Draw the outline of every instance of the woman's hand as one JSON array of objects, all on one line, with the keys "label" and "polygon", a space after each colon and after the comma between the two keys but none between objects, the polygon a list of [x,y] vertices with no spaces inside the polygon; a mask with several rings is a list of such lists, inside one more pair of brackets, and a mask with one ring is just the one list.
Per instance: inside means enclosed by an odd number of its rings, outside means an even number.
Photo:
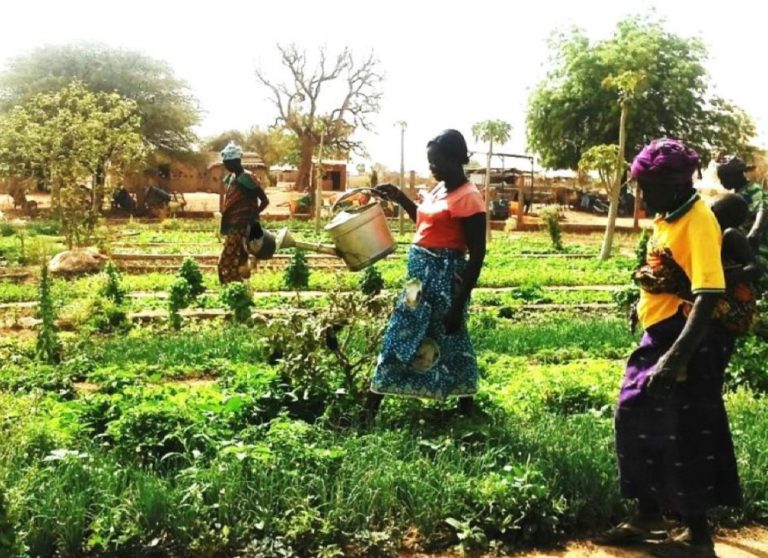
[{"label": "woman's hand", "polygon": [[394,202],[400,204],[402,199],[404,195],[402,191],[396,186],[392,184],[388,183],[383,183],[385,184],[380,184],[374,187],[373,190],[382,196],[386,200]]},{"label": "woman's hand", "polygon": [[682,358],[674,354],[668,352],[661,357],[656,366],[655,370],[649,378],[646,388],[649,395],[656,398],[665,398],[670,394],[675,383],[676,382],[686,377],[686,367],[687,363],[684,363]]},{"label": "woman's hand", "polygon": [[456,305],[452,304],[442,320],[447,334],[452,334],[458,331],[462,324],[464,317],[463,308]]}]

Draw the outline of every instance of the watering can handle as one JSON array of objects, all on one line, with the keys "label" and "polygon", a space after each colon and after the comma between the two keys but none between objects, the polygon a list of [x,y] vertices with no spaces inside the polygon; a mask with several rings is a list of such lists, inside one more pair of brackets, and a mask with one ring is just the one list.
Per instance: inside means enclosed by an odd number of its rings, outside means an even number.
[{"label": "watering can handle", "polygon": [[352,196],[357,195],[363,192],[368,192],[382,200],[385,199],[379,192],[372,188],[362,187],[364,188],[356,188],[346,192],[337,199],[334,203],[331,208],[331,214],[335,214],[336,208],[339,203],[348,198]]}]

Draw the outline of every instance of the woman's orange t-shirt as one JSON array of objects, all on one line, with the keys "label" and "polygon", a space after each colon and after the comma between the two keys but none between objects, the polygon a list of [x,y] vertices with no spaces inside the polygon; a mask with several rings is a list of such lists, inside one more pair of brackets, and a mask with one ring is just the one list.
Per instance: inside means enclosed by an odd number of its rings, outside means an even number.
[{"label": "woman's orange t-shirt", "polygon": [[412,243],[427,248],[445,248],[466,251],[467,247],[460,219],[486,212],[484,198],[475,185],[469,182],[449,192],[446,191],[444,183],[440,182],[431,191],[424,194],[422,202],[418,206],[417,211],[416,232]]}]

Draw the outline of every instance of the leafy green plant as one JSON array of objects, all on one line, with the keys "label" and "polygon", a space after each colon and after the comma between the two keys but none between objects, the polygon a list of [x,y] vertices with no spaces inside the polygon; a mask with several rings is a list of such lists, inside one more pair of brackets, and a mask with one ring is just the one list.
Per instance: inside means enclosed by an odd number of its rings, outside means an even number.
[{"label": "leafy green plant", "polygon": [[313,412],[322,412],[326,403],[331,401],[331,396],[346,396],[345,400],[357,404],[367,391],[368,373],[377,355],[384,329],[386,314],[383,310],[390,304],[390,300],[382,296],[371,298],[359,293],[331,293],[329,305],[310,314],[295,313],[274,319],[270,324],[266,345],[274,349],[273,358],[284,381],[297,391],[311,395],[316,406],[306,417],[310,418]]},{"label": "leafy green plant", "polygon": [[537,304],[548,303],[552,301],[551,297],[549,297],[539,285],[531,283],[527,283],[513,289],[512,293],[515,299],[521,300],[528,303]]},{"label": "leafy green plant", "polygon": [[737,387],[747,387],[757,393],[768,394],[768,370],[766,366],[768,359],[768,342],[755,335],[739,339],[728,369],[727,384],[729,388],[733,389]]},{"label": "leafy green plant", "polygon": [[169,323],[174,330],[180,329],[182,324],[182,319],[180,314],[180,310],[188,306],[190,297],[190,285],[183,277],[177,277],[170,286],[169,291],[168,303],[169,315]]},{"label": "leafy green plant", "polygon": [[178,273],[178,276],[184,279],[189,284],[189,295],[192,299],[196,299],[201,294],[205,292],[206,288],[204,284],[203,276],[197,263],[193,258],[187,257],[183,261]]},{"label": "leafy green plant", "polygon": [[5,556],[12,556],[19,550],[13,521],[10,515],[6,494],[4,487],[0,484],[0,555]]},{"label": "leafy green plant", "polygon": [[36,354],[38,358],[46,362],[53,363],[60,362],[62,349],[58,334],[58,328],[56,324],[56,312],[53,297],[51,290],[51,280],[48,268],[48,263],[44,262],[41,268],[37,313],[37,317],[41,320],[36,341]]},{"label": "leafy green plant", "polygon": [[559,221],[560,215],[560,210],[559,206],[548,206],[539,212],[539,216],[544,223],[551,240],[552,246],[556,251],[563,251],[562,238],[562,228]]},{"label": "leafy green plant", "polygon": [[3,221],[4,222],[0,222],[0,236],[4,237],[8,237],[13,236],[16,232],[14,226],[7,222]]},{"label": "leafy green plant", "polygon": [[125,306],[116,302],[110,298],[94,297],[88,306],[88,317],[86,324],[94,330],[103,333],[127,332],[131,326]]},{"label": "leafy green plant", "polygon": [[617,306],[620,311],[625,313],[639,300],[640,294],[639,288],[634,285],[629,285],[613,291],[612,297]]},{"label": "leafy green plant", "polygon": [[293,254],[290,263],[284,272],[283,279],[284,285],[288,288],[298,290],[307,288],[309,284],[310,271],[306,260],[306,256],[303,250],[296,249]]},{"label": "leafy green plant", "polygon": [[638,241],[635,249],[636,265],[638,267],[645,265],[647,260],[647,246],[651,236],[651,230],[646,228],[643,231]]},{"label": "leafy green plant", "polygon": [[124,301],[126,292],[121,283],[122,279],[122,276],[116,264],[111,260],[105,265],[104,272],[106,280],[99,293],[119,306]]},{"label": "leafy green plant", "polygon": [[230,309],[233,313],[234,320],[239,323],[247,322],[251,315],[251,308],[253,305],[253,300],[247,286],[241,282],[234,282],[226,285],[221,293],[220,297],[225,306]]},{"label": "leafy green plant", "polygon": [[384,281],[382,276],[374,264],[366,268],[360,279],[359,285],[361,292],[367,295],[376,295],[380,293],[384,287]]}]

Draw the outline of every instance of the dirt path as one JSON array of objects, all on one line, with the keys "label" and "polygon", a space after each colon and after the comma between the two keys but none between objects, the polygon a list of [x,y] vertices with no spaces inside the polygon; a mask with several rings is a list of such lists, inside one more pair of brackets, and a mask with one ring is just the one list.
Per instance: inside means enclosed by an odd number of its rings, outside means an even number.
[{"label": "dirt path", "polygon": [[[564,548],[548,550],[537,550],[508,555],[508,558],[647,558],[652,556],[652,545],[630,549],[623,549],[597,546],[587,541],[575,541],[567,544]],[[716,553],[719,558],[768,558],[768,530],[761,527],[751,527],[737,530],[723,531],[718,535],[716,545]],[[400,558],[453,558],[461,555],[448,553],[449,554],[432,555],[408,552],[400,554]]]}]

